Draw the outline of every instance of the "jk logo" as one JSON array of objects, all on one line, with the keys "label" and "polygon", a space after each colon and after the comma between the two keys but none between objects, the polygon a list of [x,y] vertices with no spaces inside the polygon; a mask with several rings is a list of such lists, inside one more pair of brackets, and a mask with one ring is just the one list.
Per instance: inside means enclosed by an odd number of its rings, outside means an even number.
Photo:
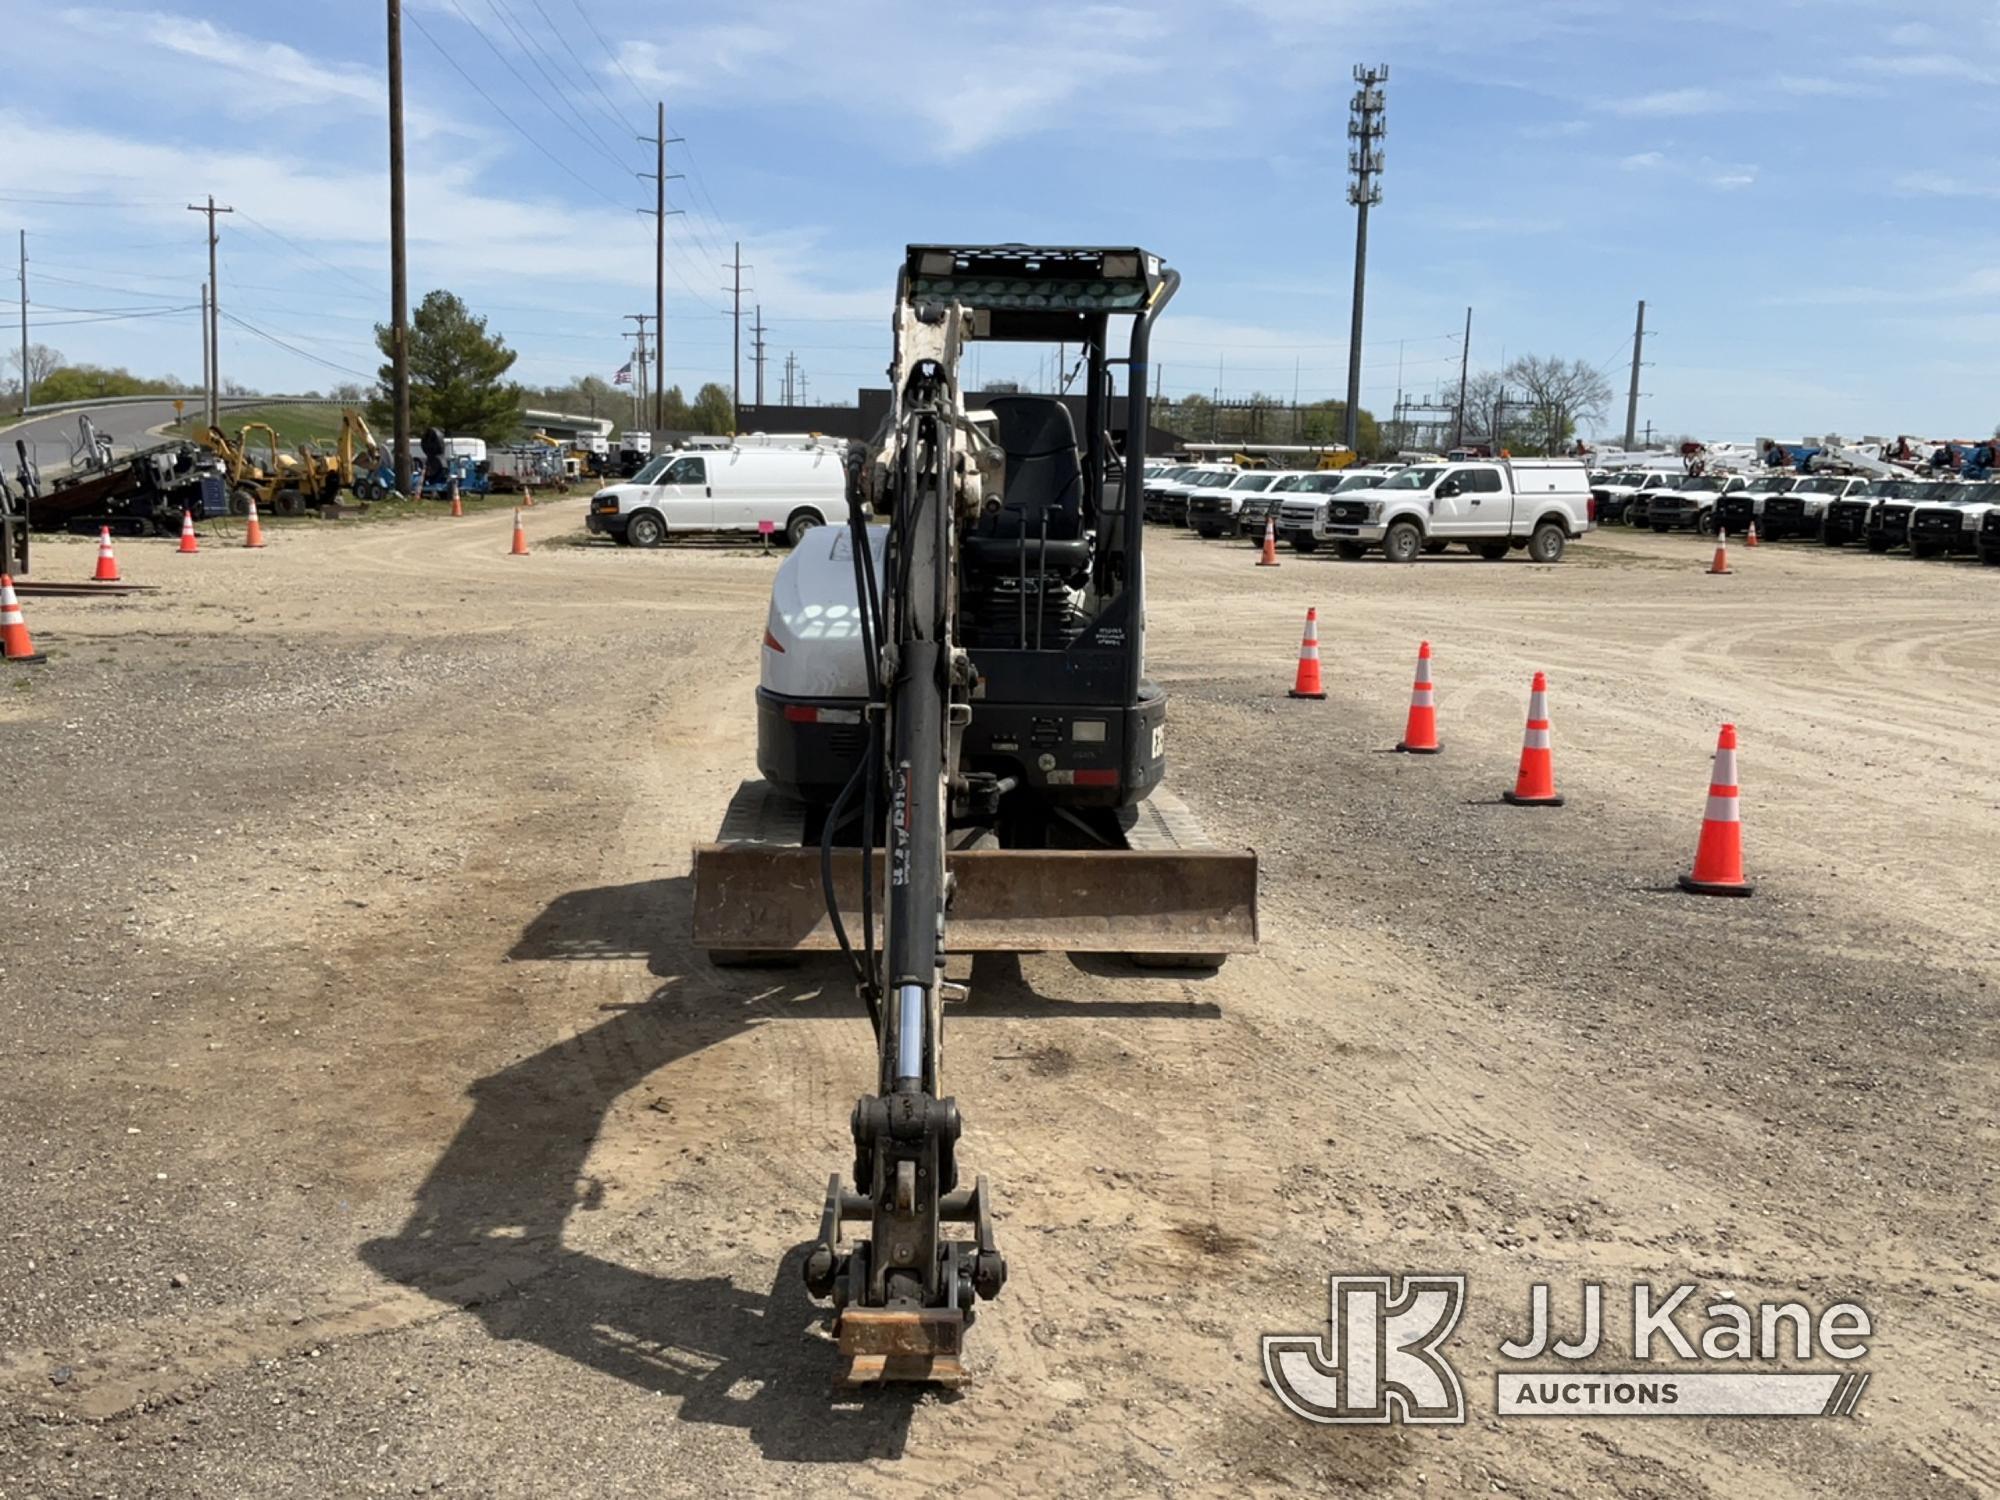
[{"label": "jk logo", "polygon": [[1456,1371],[1437,1350],[1453,1330],[1463,1310],[1465,1279],[1462,1275],[1350,1276],[1330,1276],[1330,1326],[1323,1342],[1313,1335],[1264,1335],[1261,1347],[1266,1378],[1279,1400],[1296,1415],[1316,1423],[1386,1423],[1461,1424],[1466,1420],[1464,1394]]}]

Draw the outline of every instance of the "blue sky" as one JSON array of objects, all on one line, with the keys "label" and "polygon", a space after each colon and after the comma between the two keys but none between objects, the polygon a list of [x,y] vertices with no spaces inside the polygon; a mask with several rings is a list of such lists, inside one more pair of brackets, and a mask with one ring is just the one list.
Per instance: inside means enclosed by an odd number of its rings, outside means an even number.
[{"label": "blue sky", "polygon": [[[1718,439],[1828,432],[1984,433],[2000,418],[1990,350],[2000,330],[2000,173],[1990,149],[2000,122],[2000,6],[1945,0],[1619,4],[1604,0],[1175,0],[961,7],[905,0],[406,0],[412,300],[436,285],[458,291],[522,352],[516,374],[537,383],[614,370],[624,359],[623,314],[652,308],[651,152],[652,100],[668,104],[672,199],[667,364],[684,388],[729,376],[728,256],[738,238],[769,333],[768,391],[795,351],[817,399],[880,382],[894,265],[909,240],[1143,243],[1180,269],[1185,284],[1155,343],[1168,392],[1343,392],[1354,219],[1343,195],[1351,64],[1391,65],[1385,201],[1373,215],[1363,401],[1385,413],[1399,385],[1420,396],[1455,378],[1464,308],[1474,306],[1473,366],[1528,352],[1581,357],[1608,370],[1622,397],[1635,299],[1650,304],[1642,421]],[[224,323],[224,371],[266,389],[320,388],[376,369],[369,325],[386,313],[386,190],[380,2],[34,5],[0,0],[11,82],[0,108],[0,231],[28,230],[34,336],[76,358],[198,376],[197,289],[206,271],[201,219],[184,208],[210,193],[239,211],[223,221],[223,308],[255,328]],[[979,373],[1035,377],[1035,363],[988,349]]]}]

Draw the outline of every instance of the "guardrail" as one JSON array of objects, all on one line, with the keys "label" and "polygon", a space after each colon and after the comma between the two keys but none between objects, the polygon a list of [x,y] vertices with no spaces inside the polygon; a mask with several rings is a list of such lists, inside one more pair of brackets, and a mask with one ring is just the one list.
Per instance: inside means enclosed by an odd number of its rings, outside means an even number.
[{"label": "guardrail", "polygon": [[[142,395],[90,398],[47,404],[31,404],[19,413],[24,417],[36,417],[108,407],[161,403],[168,404],[180,399],[190,408],[201,406],[205,400],[200,393],[159,393]],[[340,405],[347,404],[331,397],[291,396],[232,395],[221,398],[221,405],[229,407],[264,405]]]}]

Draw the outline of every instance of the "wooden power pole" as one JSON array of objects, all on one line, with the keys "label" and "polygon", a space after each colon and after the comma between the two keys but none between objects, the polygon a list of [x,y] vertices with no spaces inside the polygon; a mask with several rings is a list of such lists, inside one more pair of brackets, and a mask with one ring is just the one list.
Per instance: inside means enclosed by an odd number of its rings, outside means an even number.
[{"label": "wooden power pole", "polygon": [[392,319],[391,326],[393,461],[396,490],[405,495],[412,493],[411,452],[412,439],[408,357],[409,334],[408,321],[401,10],[400,0],[387,0],[387,42],[390,167],[390,211]]},{"label": "wooden power pole", "polygon": [[207,309],[207,336],[209,377],[207,397],[209,425],[219,425],[219,409],[221,378],[219,368],[219,306],[217,268],[217,214],[234,212],[232,207],[217,207],[213,195],[208,195],[205,205],[188,205],[188,211],[206,214],[209,270]]}]

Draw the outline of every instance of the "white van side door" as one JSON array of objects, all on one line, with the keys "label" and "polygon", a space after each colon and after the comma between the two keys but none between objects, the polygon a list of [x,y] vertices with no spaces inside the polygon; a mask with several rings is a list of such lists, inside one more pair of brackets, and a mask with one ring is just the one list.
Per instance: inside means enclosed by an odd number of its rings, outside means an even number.
[{"label": "white van side door", "polygon": [[750,450],[734,449],[716,454],[711,489],[714,499],[713,523],[718,529],[755,531],[760,520],[771,520],[777,530],[782,530],[786,516],[784,496],[773,494],[774,466],[764,455]]},{"label": "white van side door", "polygon": [[649,499],[661,512],[670,530],[713,528],[714,511],[705,456],[688,454],[675,459],[661,474],[654,484]]}]

